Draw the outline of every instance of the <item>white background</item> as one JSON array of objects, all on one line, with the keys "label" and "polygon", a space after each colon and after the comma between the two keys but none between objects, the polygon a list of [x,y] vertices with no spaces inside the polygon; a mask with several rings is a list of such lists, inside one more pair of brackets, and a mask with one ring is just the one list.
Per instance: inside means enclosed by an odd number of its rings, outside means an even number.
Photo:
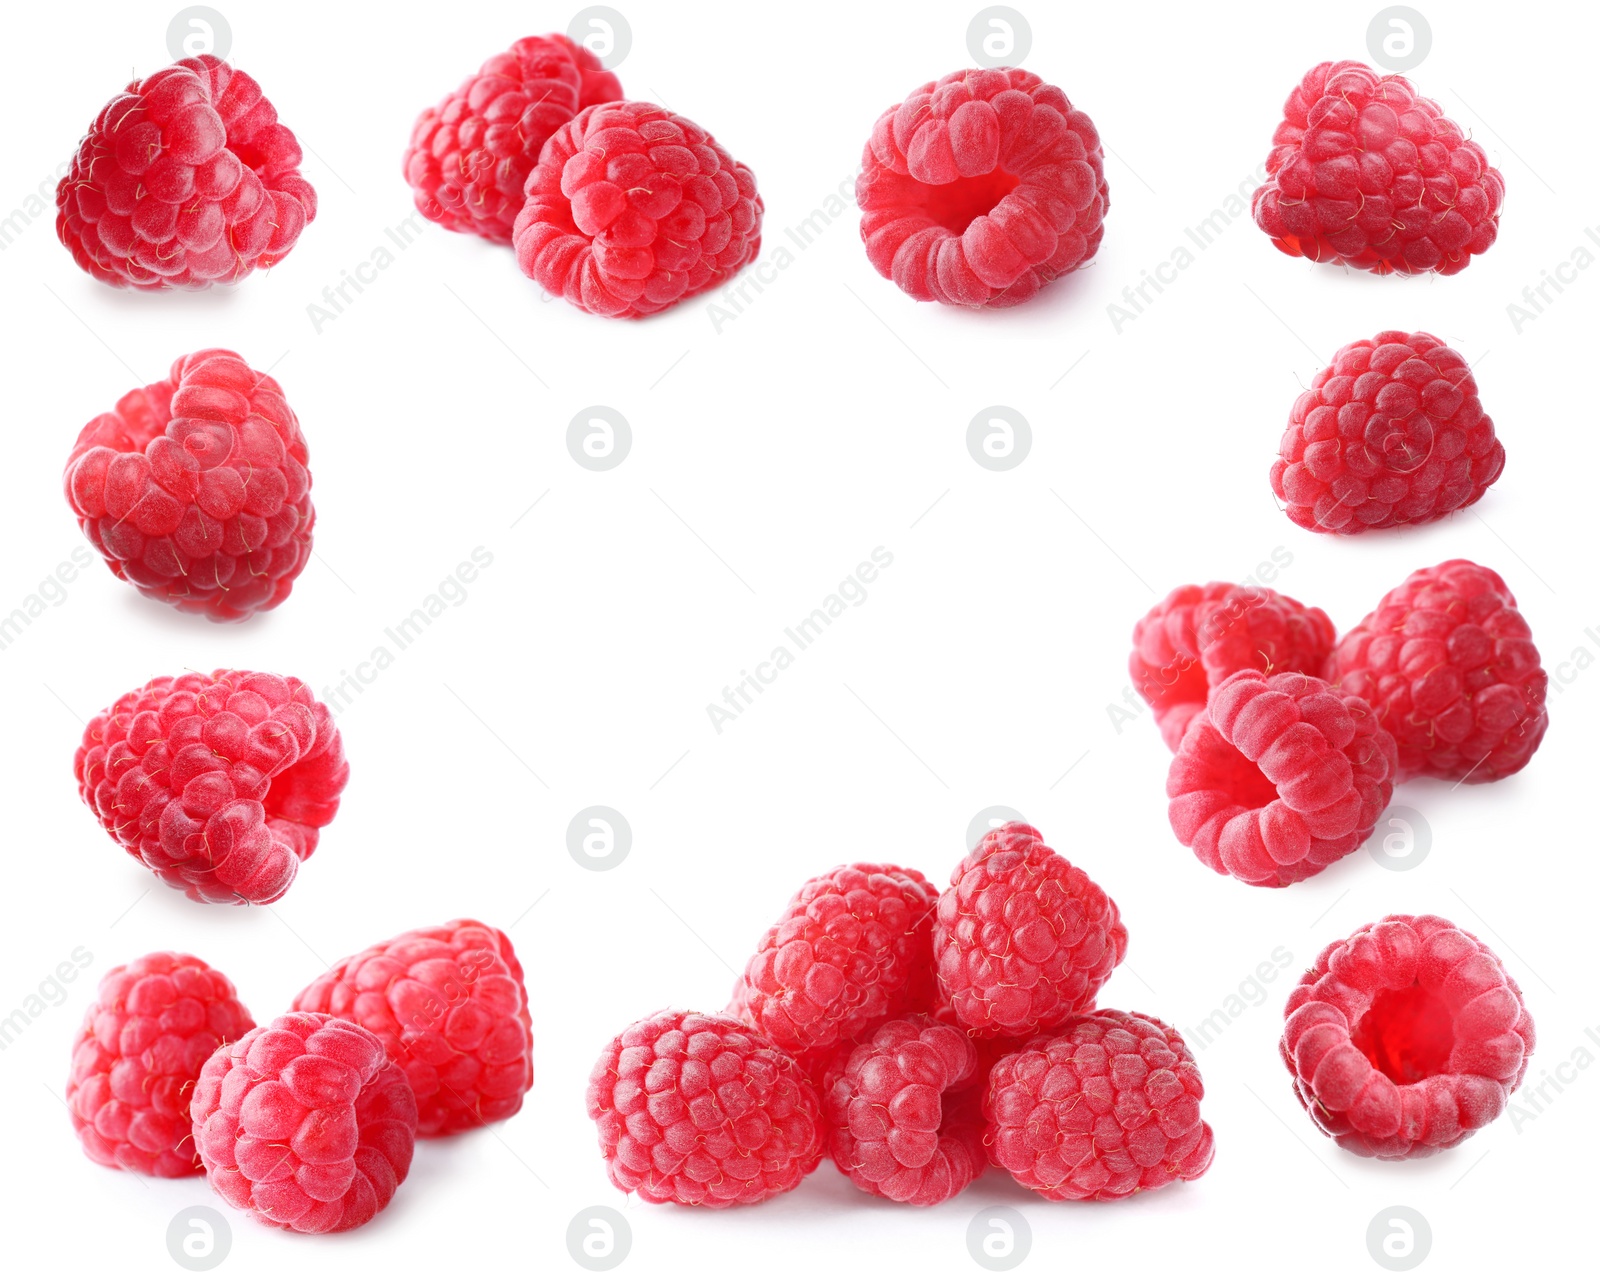
[{"label": "white background", "polygon": [[[974,315],[911,302],[869,268],[850,208],[719,331],[701,301],[638,325],[597,319],[541,297],[506,251],[431,227],[319,334],[306,309],[413,213],[399,165],[414,115],[517,36],[566,27],[570,10],[510,5],[229,4],[234,53],[303,141],[320,214],[281,267],[209,295],[125,295],[78,273],[45,215],[20,228],[0,255],[8,414],[0,615],[24,604],[83,541],[60,494],[60,472],[79,427],[189,350],[227,345],[279,378],[311,444],[318,552],[285,606],[244,626],[219,628],[143,600],[95,564],[0,654],[8,879],[0,1016],[20,1007],[79,945],[93,961],[0,1055],[9,1266],[176,1274],[163,1240],[176,1212],[213,1199],[201,1181],[143,1181],[87,1162],[61,1104],[72,1036],[103,970],[151,949],[189,949],[231,974],[258,1020],[270,1019],[328,962],[406,928],[474,914],[509,930],[528,969],[538,1080],[523,1113],[494,1131],[423,1145],[393,1206],[366,1229],[338,1238],[289,1237],[235,1215],[225,1274],[342,1273],[351,1265],[576,1273],[564,1237],[580,1208],[621,1208],[634,1234],[624,1274],[742,1263],[771,1273],[972,1272],[965,1229],[980,1207],[1020,1208],[1034,1239],[1022,1272],[1099,1272],[1136,1253],[1141,1271],[1374,1273],[1364,1234],[1380,1208],[1409,1204],[1432,1224],[1431,1272],[1496,1273],[1587,1247],[1600,1071],[1569,1064],[1600,1020],[1593,946],[1596,674],[1556,664],[1600,649],[1592,560],[1596,447],[1592,361],[1600,270],[1589,270],[1518,334],[1506,308],[1600,223],[1591,127],[1596,16],[1539,6],[1429,5],[1434,50],[1411,78],[1486,146],[1509,188],[1499,244],[1454,279],[1377,279],[1288,259],[1241,218],[1118,334],[1106,309],[1261,165],[1284,97],[1317,60],[1362,57],[1375,4],[1024,6],[1034,32],[1027,63],[1092,115],[1107,145],[1111,208],[1099,260],[1018,310]],[[1119,901],[1132,943],[1103,1000],[1194,1028],[1282,945],[1293,963],[1199,1055],[1219,1153],[1205,1179],[1116,1205],[1048,1205],[995,1172],[945,1207],[919,1212],[868,1199],[827,1164],[795,1194],[716,1215],[631,1202],[608,1186],[582,1102],[587,1071],[607,1038],[663,1004],[717,1011],[752,945],[802,879],[849,859],[895,859],[945,881],[975,813],[993,803],[1019,808]],[[1553,674],[1548,741],[1525,774],[1493,786],[1405,785],[1395,799],[1424,813],[1434,845],[1420,868],[1394,874],[1360,852],[1309,883],[1270,893],[1209,874],[1170,835],[1162,790],[1168,756],[1147,716],[1115,728],[1132,623],[1174,584],[1248,576],[1276,551],[1293,559],[1273,584],[1350,626],[1412,569],[1461,555],[1495,566],[1514,588]],[[108,840],[76,797],[70,762],[84,718],[155,674],[238,664],[334,684],[481,545],[493,566],[339,716],[353,770],[343,810],[285,899],[268,909],[202,907],[161,886]],[[1488,940],[1523,986],[1540,1035],[1524,1105],[1452,1153],[1396,1166],[1344,1155],[1299,1112],[1275,1049],[1283,997],[1323,945],[1390,911],[1439,911]],[[921,82],[965,65],[970,4],[663,5],[634,2],[623,86],[700,121],[756,173],[766,203],[767,255],[851,176],[874,118]],[[1509,455],[1503,481],[1469,513],[1425,529],[1358,539],[1313,538],[1275,509],[1266,474],[1294,396],[1341,344],[1389,327],[1431,329],[1469,357]],[[47,190],[97,110],[131,77],[163,66],[171,2],[20,7],[0,48],[0,214]],[[719,735],[705,709],[880,545],[895,558],[867,595]],[[998,402],[1032,422],[1032,453],[1006,474],[980,469],[964,447],[967,422]],[[568,420],[598,402],[632,423],[633,452],[606,474],[580,469],[564,445]],[[634,830],[626,862],[596,874],[567,855],[566,824],[591,803],[620,809]],[[1530,1090],[1559,1066],[1570,1081],[1534,1114]]]}]

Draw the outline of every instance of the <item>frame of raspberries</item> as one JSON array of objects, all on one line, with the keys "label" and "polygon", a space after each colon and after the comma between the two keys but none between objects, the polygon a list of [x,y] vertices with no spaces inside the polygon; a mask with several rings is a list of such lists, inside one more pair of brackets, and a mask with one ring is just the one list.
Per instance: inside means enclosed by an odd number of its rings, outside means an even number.
[{"label": "frame of raspberries", "polygon": [[[1046,1199],[1109,1201],[1204,1175],[1216,1152],[1196,1061],[1176,1029],[1153,1016],[1096,1004],[1130,937],[1112,897],[1024,823],[986,832],[940,890],[908,866],[848,863],[806,881],[760,941],[722,1013],[656,1012],[622,1030],[595,1062],[586,1099],[612,1182],[649,1201],[713,1207],[755,1203],[795,1187],[827,1156],[864,1193],[923,1207],[950,1199],[994,1164]],[[257,1026],[224,975],[186,953],[153,953],[107,972],[74,1047],[67,1103],[85,1151],[94,1161],[161,1177],[203,1173],[226,1202],[295,1233],[343,1231],[373,1219],[407,1176],[415,1141],[509,1118],[534,1081],[524,973],[504,933],[470,919],[404,933],[334,966],[267,1025]],[[1135,625],[1129,671],[1173,754],[1166,785],[1173,834],[1207,868],[1251,886],[1287,887],[1318,873],[1368,841],[1398,785],[1413,777],[1496,782],[1526,767],[1546,733],[1546,675],[1512,591],[1495,571],[1459,558],[1413,573],[1342,637],[1323,611],[1256,585],[1180,585]],[[441,227],[510,247],[520,272],[580,311],[642,319],[723,284],[759,256],[764,206],[753,174],[692,120],[626,94],[590,49],[555,33],[518,40],[418,118],[402,166],[420,212]],[[153,599],[212,620],[241,622],[286,602],[311,553],[315,517],[307,442],[279,384],[230,350],[179,355],[168,379],[132,391],[82,429],[63,476],[72,513],[113,574]],[[863,246],[873,269],[914,299],[974,309],[1013,307],[1095,258],[1110,203],[1102,147],[1091,119],[1032,71],[958,70],[918,87],[871,125],[857,184]],[[333,718],[301,680],[244,669],[158,678],[116,700],[87,726],[73,766],[83,799],[115,843],[196,902],[267,904],[286,892],[336,813],[350,771]],[[1316,1126],[1354,1153],[1401,1160],[1452,1147],[1498,1116],[1526,1071],[1535,1033],[1519,987],[1486,945],[1441,917],[1392,915],[1328,945],[1289,997],[1280,1048],[1296,1094]],[[155,291],[233,284],[286,258],[318,211],[296,139],[253,78],[208,53],[134,81],[96,116],[58,190],[58,236],[82,269],[107,285]],[[1308,71],[1286,102],[1252,214],[1282,253],[1375,273],[1454,275],[1494,244],[1505,185],[1481,149],[1402,77],[1339,61]],[[1293,406],[1269,483],[1291,521],[1314,534],[1345,535],[1439,520],[1483,498],[1506,460],[1465,359],[1428,333],[1387,330],[1344,346]]]}]

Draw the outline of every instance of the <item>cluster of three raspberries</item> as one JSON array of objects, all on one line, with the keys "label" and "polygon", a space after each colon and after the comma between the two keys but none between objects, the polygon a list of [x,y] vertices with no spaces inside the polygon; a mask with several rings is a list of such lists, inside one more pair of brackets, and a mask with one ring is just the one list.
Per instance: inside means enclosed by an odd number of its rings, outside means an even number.
[{"label": "cluster of three raspberries", "polygon": [[165,1178],[204,1174],[223,1200],[269,1224],[301,1233],[330,1233],[361,1226],[387,1206],[411,1167],[415,1138],[451,1135],[514,1116],[533,1082],[532,1035],[521,965],[504,933],[470,919],[408,932],[338,963],[295,997],[290,1012],[258,1027],[225,975],[190,955],[159,951],[107,972],[75,1040],[66,1100],[85,1154],[102,1165]]}]

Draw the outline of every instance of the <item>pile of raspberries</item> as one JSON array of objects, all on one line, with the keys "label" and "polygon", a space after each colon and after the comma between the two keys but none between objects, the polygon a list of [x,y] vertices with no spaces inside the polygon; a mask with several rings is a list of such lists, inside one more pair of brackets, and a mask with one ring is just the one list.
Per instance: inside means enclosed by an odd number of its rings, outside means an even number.
[{"label": "pile of raspberries", "polygon": [[515,1115],[533,1082],[532,1032],[522,968],[505,933],[466,919],[401,934],[336,964],[296,996],[290,1011],[258,1027],[225,975],[187,953],[155,952],[107,972],[74,1043],[65,1100],[85,1153],[103,1166],[163,1177],[202,1175],[227,1203],[270,1225],[306,1235],[339,1232],[363,1225],[389,1204],[410,1169],[416,1139],[473,1130]]},{"label": "pile of raspberries", "polygon": [[805,883],[761,940],[722,1014],[663,1011],[631,1024],[604,1049],[589,1079],[588,1102],[610,1178],[618,1188],[651,1202],[716,1207],[756,1203],[796,1187],[826,1154],[861,1191],[893,1201],[928,1207],[954,1197],[993,1164],[1047,1199],[1108,1201],[1204,1174],[1214,1157],[1213,1131],[1199,1116],[1203,1087],[1193,1056],[1176,1030],[1151,1016],[1096,1007],[1098,993],[1126,952],[1128,936],[1114,901],[1081,870],[1044,844],[1038,831],[1017,821],[989,831],[957,867],[942,894],[916,870],[885,864],[843,865]]},{"label": "pile of raspberries", "polygon": [[1528,625],[1501,576],[1468,560],[1456,559],[1413,573],[1340,640],[1325,613],[1267,588],[1224,583],[1178,587],[1135,626],[1129,673],[1174,755],[1168,774],[1169,817],[1175,834],[1208,868],[1254,885],[1280,887],[1311,877],[1360,847],[1372,833],[1398,782],[1421,776],[1471,784],[1502,780],[1525,768],[1545,736],[1548,680]]}]

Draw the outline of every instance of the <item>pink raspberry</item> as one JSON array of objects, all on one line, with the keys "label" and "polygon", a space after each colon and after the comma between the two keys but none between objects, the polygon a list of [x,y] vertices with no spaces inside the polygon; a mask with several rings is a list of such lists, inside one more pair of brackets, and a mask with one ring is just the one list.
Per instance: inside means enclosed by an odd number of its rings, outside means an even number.
[{"label": "pink raspberry", "polygon": [[587,1111],[596,1124],[610,1180],[625,1193],[636,1192],[648,1202],[713,1207],[753,1204],[792,1189],[819,1165],[826,1136],[817,1087],[792,1059],[755,1031],[727,1017],[665,1010],[633,1024],[605,1048],[590,1075]]},{"label": "pink raspberry", "polygon": [[1013,69],[958,71],[926,84],[880,116],[865,147],[856,189],[863,241],[873,268],[915,299],[969,307],[1007,307],[1026,300],[1049,282],[1090,262],[1100,244],[1108,201],[1101,144],[1093,124],[1061,91],[1030,72]]},{"label": "pink raspberry", "polygon": [[1054,1028],[1091,1007],[1099,990],[1126,953],[1128,937],[1114,902],[1083,872],[1045,845],[1038,830],[1016,821],[989,831],[953,872],[951,885],[940,897],[933,941],[941,997],[949,1003],[955,1019],[976,1037],[1020,1036]]},{"label": "pink raspberry", "polygon": [[959,1193],[985,1169],[981,1117],[973,1084],[979,1060],[971,1040],[960,1030],[922,1013],[882,1023],[869,1037],[843,1051],[830,1070],[823,1090],[824,1112],[831,1129],[830,1152],[835,1164],[860,1188],[876,1196],[920,1206],[933,1206]]},{"label": "pink raspberry", "polygon": [[532,1034],[522,968],[505,933],[473,920],[456,920],[442,926],[409,931],[338,963],[295,997],[294,1011],[329,1013],[360,1025],[379,1037],[389,1058],[403,1068],[417,1100],[419,1136],[445,1135],[505,1119],[518,1112],[533,1081]]},{"label": "pink raspberry", "polygon": [[57,234],[82,269],[106,284],[144,289],[197,288],[236,282],[258,268],[269,268],[286,256],[317,211],[316,193],[299,171],[302,155],[299,144],[252,77],[209,54],[183,60],[130,85],[95,118],[57,189]]},{"label": "pink raspberry", "polygon": [[225,1201],[265,1222],[299,1233],[317,1234],[344,1231],[365,1224],[387,1205],[410,1168],[417,1125],[416,1102],[402,1070],[388,1060],[377,1037],[353,1023],[315,1013],[290,1013],[217,1050],[203,1067],[192,1100],[193,1137],[210,1183]]},{"label": "pink raspberry", "polygon": [[648,102],[624,101],[587,107],[550,137],[526,183],[526,203],[516,218],[513,238],[520,270],[547,291],[594,315],[637,318],[664,310],[688,298],[723,285],[759,255],[763,206],[752,171],[732,158],[706,131],[685,118]]},{"label": "pink raspberry", "polygon": [[1325,613],[1265,587],[1214,582],[1205,586],[1181,585],[1150,610],[1135,626],[1129,668],[1133,686],[1151,707],[1164,741],[1176,751],[1190,720],[1203,709],[1210,689],[1240,670],[1251,669],[1269,673],[1296,672],[1320,674],[1335,641],[1335,627]]},{"label": "pink raspberry", "polygon": [[1359,847],[1372,832],[1391,795],[1396,771],[1395,742],[1366,701],[1309,674],[1265,675],[1243,670],[1213,689],[1205,711],[1192,721],[1170,766],[1167,784],[1170,823],[1176,835],[1207,867],[1254,885],[1280,887],[1310,877]]},{"label": "pink raspberry", "polygon": [[1546,703],[1548,680],[1528,625],[1506,583],[1492,570],[1459,558],[1414,573],[1383,597],[1377,608],[1343,638],[1328,661],[1328,673],[1345,691],[1367,699],[1398,744],[1399,779],[1421,774],[1452,781],[1488,782],[1508,777],[1526,767],[1549,727]]},{"label": "pink raspberry", "polygon": [[1114,1200],[1181,1180],[1195,1180],[1209,1168],[1214,1154],[1213,1130],[1199,1116],[1204,1087],[1192,1054],[1177,1031],[1152,1017],[1103,1009],[1073,1020],[1053,1037],[1043,1038],[994,1065],[984,1106],[991,1161],[1010,1172],[1021,1184],[1052,1200]]},{"label": "pink raspberry", "polygon": [[1252,199],[1255,220],[1282,252],[1320,262],[1340,263],[1381,274],[1393,272],[1455,274],[1494,243],[1504,194],[1504,180],[1478,145],[1399,75],[1381,75],[1356,61],[1322,63],[1310,70],[1288,99],[1266,165],[1268,179]]},{"label": "pink raspberry", "polygon": [[425,110],[416,123],[403,167],[422,215],[452,231],[475,233],[495,242],[511,244],[514,220],[523,206],[525,182],[548,138],[586,106],[623,97],[617,78],[603,68],[594,54],[562,33],[521,38],[507,51],[494,56],[437,106]]},{"label": "pink raspberry", "polygon": [[318,844],[320,829],[334,819],[349,773],[340,736],[329,712],[300,680],[247,671],[222,670],[159,678],[123,696],[87,724],[73,763],[80,794],[110,836],[167,883],[198,901],[261,904],[279,899]]},{"label": "pink raspberry", "polygon": [[1486,945],[1441,917],[1396,914],[1328,946],[1289,996],[1280,1053],[1294,1080],[1295,1094],[1317,1126],[1353,1153],[1385,1159],[1419,1158],[1454,1146],[1499,1116],[1525,1075],[1536,1042],[1533,1024],[1518,986]]},{"label": "pink raspberry", "polygon": [[113,412],[102,414],[83,427],[63,475],[67,499],[85,534],[117,577],[132,582],[142,594],[215,621],[239,621],[284,602],[311,555],[314,518],[306,441],[277,381],[253,370],[232,351],[211,348],[175,360],[169,378],[123,395]]},{"label": "pink raspberry", "polygon": [[203,1171],[191,1139],[190,1100],[203,1066],[217,1048],[239,1039],[256,1025],[227,978],[195,956],[159,951],[112,969],[100,980],[99,990],[74,1041],[65,1101],[85,1152],[96,1163],[158,1177],[185,1177]]},{"label": "pink raspberry", "polygon": [[891,1016],[927,1006],[932,996],[932,931],[939,893],[919,872],[891,865],[859,863],[839,867],[806,882],[788,904],[778,922],[765,934],[736,986],[728,1012],[745,1020],[798,1060],[814,1076],[838,1048]]}]

